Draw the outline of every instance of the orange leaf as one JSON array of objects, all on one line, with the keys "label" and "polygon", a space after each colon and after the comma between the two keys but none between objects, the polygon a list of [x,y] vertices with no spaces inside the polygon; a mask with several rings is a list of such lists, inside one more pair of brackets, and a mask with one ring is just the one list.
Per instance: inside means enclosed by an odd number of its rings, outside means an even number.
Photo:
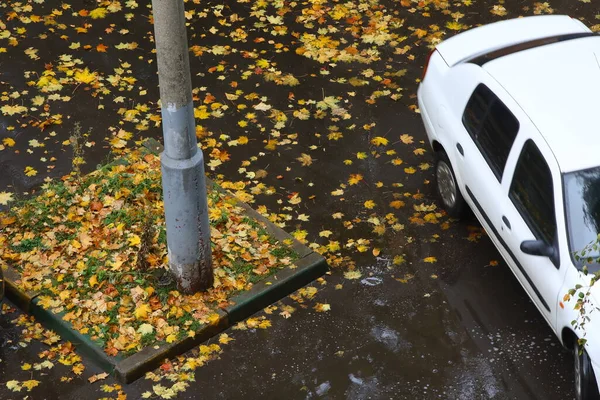
[{"label": "orange leaf", "polygon": [[16,222],[16,217],[12,216],[10,217],[5,217],[1,219],[0,220],[0,225],[5,226],[12,224]]}]

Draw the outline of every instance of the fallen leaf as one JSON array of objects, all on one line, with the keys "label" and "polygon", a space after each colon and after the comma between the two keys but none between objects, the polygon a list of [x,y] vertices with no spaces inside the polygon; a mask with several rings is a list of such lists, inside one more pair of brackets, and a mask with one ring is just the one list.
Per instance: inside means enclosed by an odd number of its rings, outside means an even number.
[{"label": "fallen leaf", "polygon": [[100,380],[103,380],[107,378],[108,377],[108,373],[104,372],[104,373],[97,374],[92,376],[88,378],[88,380],[90,383],[94,383]]},{"label": "fallen leaf", "polygon": [[376,146],[384,146],[388,144],[389,143],[388,139],[381,137],[377,136],[379,137],[373,137],[375,138],[371,139],[371,144],[375,145]]},{"label": "fallen leaf", "polygon": [[362,276],[361,272],[357,270],[353,270],[351,271],[347,271],[344,273],[344,277],[347,279],[351,280],[358,279]]},{"label": "fallen leaf", "polygon": [[14,200],[13,198],[13,194],[9,192],[0,192],[0,205],[7,205],[8,203],[9,202]]}]

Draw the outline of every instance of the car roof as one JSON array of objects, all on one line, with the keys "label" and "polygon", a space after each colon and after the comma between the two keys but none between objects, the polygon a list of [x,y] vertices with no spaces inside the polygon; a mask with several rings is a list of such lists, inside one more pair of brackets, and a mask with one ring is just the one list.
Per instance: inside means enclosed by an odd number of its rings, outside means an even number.
[{"label": "car roof", "polygon": [[436,48],[448,65],[452,66],[473,57],[512,45],[532,40],[554,36],[587,32],[591,32],[582,22],[565,15],[538,15],[499,21],[470,29],[460,33],[441,42]]},{"label": "car roof", "polygon": [[520,106],[538,129],[555,155],[561,171],[568,172],[594,167],[600,165],[600,36],[592,36],[542,46],[501,57],[483,65],[483,69],[499,82]]}]

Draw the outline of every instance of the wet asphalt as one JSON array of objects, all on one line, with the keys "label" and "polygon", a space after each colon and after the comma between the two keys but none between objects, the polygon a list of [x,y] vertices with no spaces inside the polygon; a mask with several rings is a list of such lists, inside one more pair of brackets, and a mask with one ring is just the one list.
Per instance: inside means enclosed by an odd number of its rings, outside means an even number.
[{"label": "wet asphalt", "polygon": [[[277,304],[280,310],[264,315],[272,321],[270,329],[227,330],[234,341],[227,345],[219,358],[196,370],[195,380],[179,399],[573,399],[572,361],[473,217],[457,223],[441,215],[438,223],[412,223],[416,206],[436,204],[432,171],[418,166],[433,162],[419,115],[414,112],[416,87],[427,51],[425,44],[410,37],[412,58],[392,56],[390,49],[376,65],[340,64],[333,67],[309,62],[294,54],[294,39],[289,39],[290,52],[275,53],[270,42],[235,42],[241,48],[265,50],[271,63],[303,80],[299,87],[287,88],[251,79],[245,83],[236,74],[248,62],[238,56],[228,59],[223,81],[207,70],[222,60],[211,54],[191,58],[194,88],[205,86],[219,100],[232,91],[230,81],[237,78],[245,94],[255,90],[280,109],[296,105],[291,99],[321,99],[332,94],[342,96],[356,126],[377,122],[371,132],[350,132],[338,141],[326,140],[333,122],[348,130],[349,124],[328,120],[295,121],[281,132],[299,135],[271,152],[264,149],[268,134],[258,129],[240,129],[237,117],[201,121],[214,135],[249,136],[249,145],[227,148],[231,160],[207,172],[211,178],[223,182],[243,181],[252,186],[239,168],[251,159],[249,170],[269,172],[262,182],[275,188],[276,195],[255,195],[253,207],[265,206],[271,213],[293,215],[284,228],[289,232],[306,229],[309,239],[326,244],[317,234],[327,228],[340,243],[361,238],[370,239],[381,254],[341,251],[363,274],[358,280],[344,279],[344,261],[319,283],[315,301],[330,304],[330,312],[318,313],[313,310],[314,301],[301,304],[289,297]],[[52,128],[54,136],[23,125],[0,134],[15,139],[16,146],[0,153],[0,190],[34,194],[46,176],[59,177],[71,171],[71,148],[61,145],[79,121],[95,145],[85,149],[85,171],[90,171],[110,156],[110,129],[122,126],[114,114],[120,105],[80,92],[70,103],[52,106],[65,115],[63,124]],[[20,328],[10,322],[18,312],[0,316],[0,398],[75,399],[110,396],[85,380],[99,370],[85,357],[86,373],[65,384],[59,380],[66,372],[57,367],[44,373],[21,371],[23,362],[35,363],[45,345],[35,341],[25,347],[18,346]],[[151,25],[127,23],[116,13],[113,20],[118,29],[126,27],[139,43],[138,52],[118,53],[118,59],[132,63],[140,88],[148,90],[143,100],[130,94],[131,102],[154,102],[158,94],[148,39]],[[352,77],[369,67],[383,74],[386,63],[392,70],[408,69],[400,81],[403,97],[396,102],[384,97],[369,105],[364,102],[374,87],[347,87],[331,81],[332,75]],[[393,2],[381,2],[392,15],[395,9],[407,27],[443,26],[451,17],[431,5],[431,16],[423,17],[423,9],[413,13]],[[31,68],[31,61],[13,51],[10,60],[0,55],[0,81],[19,91],[22,71]],[[405,227],[378,237],[364,221],[373,215],[362,206],[367,199],[376,202],[379,218],[391,212]],[[588,25],[596,23],[597,5],[566,0],[549,2],[556,12],[584,18]],[[450,7],[466,14],[461,21],[471,25],[502,19],[488,13],[492,3],[475,0],[470,8]],[[206,34],[215,18],[190,26],[189,43],[210,46],[221,43],[222,37]],[[118,66],[114,53],[88,53],[83,56],[92,68],[109,71]],[[385,136],[404,163],[399,168],[369,143],[372,137]],[[36,378],[42,383],[30,393],[12,393],[4,382]],[[507,0],[504,5],[510,12],[507,17],[532,14],[533,1]],[[40,50],[41,61],[55,59],[62,49],[59,38],[50,38]],[[124,389],[129,398],[137,399],[154,384],[142,378]],[[28,140],[35,137],[44,138],[44,158],[57,157],[56,162],[39,162],[40,150],[28,155]],[[248,16],[251,5],[231,2],[222,13]],[[134,140],[150,137],[161,138],[161,129],[154,127],[136,134]],[[361,173],[365,179],[356,189],[346,185],[349,174]],[[299,193],[304,202],[292,209],[284,202],[292,193]],[[284,304],[297,309],[288,320],[277,315]],[[302,168],[296,158],[307,152],[316,161]],[[389,201],[402,197],[408,205],[398,210],[390,208]],[[412,135],[415,143],[407,146],[397,139],[402,134]],[[29,178],[22,171],[30,164],[41,173]],[[343,212],[345,221],[363,221],[344,225],[330,215]],[[329,194],[346,183],[343,200]],[[360,151],[373,155],[359,164],[354,157]],[[88,35],[103,38],[100,28],[91,27]],[[395,266],[391,260],[401,254],[407,262]],[[418,172],[406,175],[401,169],[413,165]],[[415,148],[426,148],[425,155],[415,155]],[[12,120],[0,119],[4,127],[16,123]],[[59,3],[47,1],[43,7],[50,9]],[[307,222],[297,218],[299,213],[311,217]],[[343,162],[351,157],[356,161],[350,167]],[[427,257],[436,257],[435,263],[422,262]],[[199,93],[195,103],[200,104],[205,93]],[[101,383],[114,384],[112,376]],[[290,29],[302,29],[290,22]],[[217,1],[199,8],[217,5]]]}]

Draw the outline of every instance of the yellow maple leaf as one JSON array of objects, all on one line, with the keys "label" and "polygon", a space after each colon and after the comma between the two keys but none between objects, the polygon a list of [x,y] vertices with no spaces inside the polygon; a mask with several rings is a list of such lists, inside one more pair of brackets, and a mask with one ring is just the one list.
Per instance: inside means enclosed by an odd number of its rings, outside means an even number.
[{"label": "yellow maple leaf", "polygon": [[364,177],[360,174],[351,174],[349,179],[348,180],[349,185],[354,185],[359,183],[363,178]]},{"label": "yellow maple leaf", "polygon": [[0,205],[6,205],[9,203],[7,202],[13,201],[13,194],[8,192],[0,192]]},{"label": "yellow maple leaf", "polygon": [[202,119],[207,119],[210,117],[210,113],[207,111],[206,106],[199,106],[201,107],[197,108],[194,110],[194,114],[195,118]]},{"label": "yellow maple leaf", "polygon": [[272,326],[270,321],[265,319],[266,320],[261,321],[258,325],[259,328],[262,329],[266,329]]},{"label": "yellow maple leaf", "polygon": [[231,341],[236,340],[228,336],[228,334],[224,333],[219,336],[219,342],[222,344],[227,344]]},{"label": "yellow maple leaf", "polygon": [[89,71],[90,70],[86,67],[85,69],[75,72],[74,79],[78,82],[88,84],[92,82],[97,79],[97,75],[93,72]]},{"label": "yellow maple leaf", "polygon": [[427,35],[427,31],[419,28],[415,30],[413,34],[417,36],[420,39]]},{"label": "yellow maple leaf", "polygon": [[166,340],[167,343],[172,343],[176,341],[177,339],[177,335],[175,334],[171,334],[167,336],[165,340]]},{"label": "yellow maple leaf", "polygon": [[147,304],[143,304],[135,308],[134,315],[137,319],[146,319],[151,311],[151,307]]},{"label": "yellow maple leaf", "polygon": [[331,252],[339,251],[341,247],[338,241],[329,241],[329,242],[326,247]]},{"label": "yellow maple leaf", "polygon": [[380,236],[382,236],[384,235],[386,231],[386,227],[383,225],[378,225],[373,228],[373,232]]},{"label": "yellow maple leaf", "polygon": [[388,144],[389,143],[388,139],[378,136],[371,139],[371,143],[376,146],[384,146]]},{"label": "yellow maple leaf", "polygon": [[19,381],[13,380],[6,382],[6,387],[11,390],[14,391],[21,391],[22,388]]},{"label": "yellow maple leaf", "polygon": [[31,391],[33,388],[38,386],[40,382],[41,381],[33,380],[22,381],[22,385],[25,389],[26,387],[28,391]]},{"label": "yellow maple leaf", "polygon": [[130,246],[136,246],[140,244],[141,243],[141,239],[138,235],[134,234],[132,234],[128,239]]},{"label": "yellow maple leaf", "polygon": [[265,149],[272,151],[273,151],[277,148],[278,142],[276,139],[271,139],[267,141],[267,146],[266,144]]},{"label": "yellow maple leaf", "polygon": [[304,242],[308,233],[306,230],[297,230],[293,232],[292,233],[292,234],[298,241],[303,242]]},{"label": "yellow maple leaf", "polygon": [[21,366],[22,371],[23,370],[26,371],[31,369],[32,367],[32,365],[28,363],[26,363]]},{"label": "yellow maple leaf", "polygon": [[118,137],[113,137],[109,142],[113,148],[123,148],[126,146],[127,142],[124,140]]},{"label": "yellow maple leaf", "polygon": [[98,19],[105,18],[105,17],[107,13],[107,9],[103,7],[100,7],[90,11],[88,15],[93,19]]},{"label": "yellow maple leaf", "polygon": [[16,142],[11,138],[4,138],[2,141],[3,144],[8,147],[12,147],[14,146]]},{"label": "yellow maple leaf", "polygon": [[[72,367],[72,371],[77,375],[81,375],[83,372],[85,368],[85,366],[81,363],[77,363]],[[22,384],[25,385],[25,382]]]},{"label": "yellow maple leaf", "polygon": [[351,280],[358,279],[362,276],[361,272],[357,270],[352,270],[354,271],[348,271],[344,273],[344,278]]},{"label": "yellow maple leaf", "polygon": [[313,160],[311,156],[305,153],[301,153],[300,157],[297,158],[297,159],[302,165],[303,166],[309,166],[312,164]]},{"label": "yellow maple leaf", "polygon": [[217,313],[211,313],[208,317],[207,319],[210,325],[216,325],[221,319],[220,315]]},{"label": "yellow maple leaf", "polygon": [[318,303],[314,306],[315,311],[320,312],[326,312],[331,310],[330,304]]},{"label": "yellow maple leaf", "polygon": [[30,177],[33,176],[37,175],[37,171],[33,168],[29,166],[27,166],[24,171],[25,175],[30,176]]},{"label": "yellow maple leaf", "polygon": [[89,280],[89,283],[90,287],[93,287],[98,284],[97,277],[98,276],[94,274]]},{"label": "yellow maple leaf", "polygon": [[368,209],[370,209],[374,208],[376,204],[375,203],[373,200],[368,200],[364,202],[364,207]]},{"label": "yellow maple leaf", "polygon": [[405,263],[405,260],[403,256],[401,255],[396,255],[393,259],[393,264],[395,265],[399,265]]},{"label": "yellow maple leaf", "polygon": [[364,152],[358,152],[356,155],[357,159],[365,159],[367,158],[367,154]]},{"label": "yellow maple leaf", "polygon": [[427,257],[423,259],[423,261],[429,263],[433,263],[437,262],[437,258],[432,256],[428,257]]},{"label": "yellow maple leaf", "polygon": [[451,21],[446,23],[446,27],[449,29],[454,30],[458,30],[465,29],[466,27],[466,26],[456,21]]},{"label": "yellow maple leaf", "polygon": [[269,61],[265,59],[259,59],[256,64],[259,67],[264,69],[269,67],[270,65]]},{"label": "yellow maple leaf", "polygon": [[398,209],[404,206],[406,204],[402,201],[400,200],[396,200],[389,203],[390,207],[397,209]]},{"label": "yellow maple leaf", "polygon": [[408,168],[404,168],[404,172],[408,174],[414,174],[416,171],[416,169],[412,167],[406,167]]},{"label": "yellow maple leaf", "polygon": [[154,330],[153,326],[151,324],[145,323],[138,328],[137,332],[142,334],[143,335],[151,334]]},{"label": "yellow maple leaf", "polygon": [[400,136],[400,140],[405,144],[409,144],[413,143],[413,137],[407,134],[404,134]]},{"label": "yellow maple leaf", "polygon": [[22,106],[18,105],[8,106],[10,105],[5,105],[0,108],[0,111],[4,114],[2,115],[7,115],[11,116],[15,114],[20,114],[27,111],[27,107]]},{"label": "yellow maple leaf", "polygon": [[296,193],[287,201],[291,204],[296,205],[300,203],[301,203],[302,200],[300,196]]},{"label": "yellow maple leaf", "polygon": [[122,42],[117,45],[113,46],[117,49],[120,50],[135,50],[138,46],[137,42],[123,43]]}]

